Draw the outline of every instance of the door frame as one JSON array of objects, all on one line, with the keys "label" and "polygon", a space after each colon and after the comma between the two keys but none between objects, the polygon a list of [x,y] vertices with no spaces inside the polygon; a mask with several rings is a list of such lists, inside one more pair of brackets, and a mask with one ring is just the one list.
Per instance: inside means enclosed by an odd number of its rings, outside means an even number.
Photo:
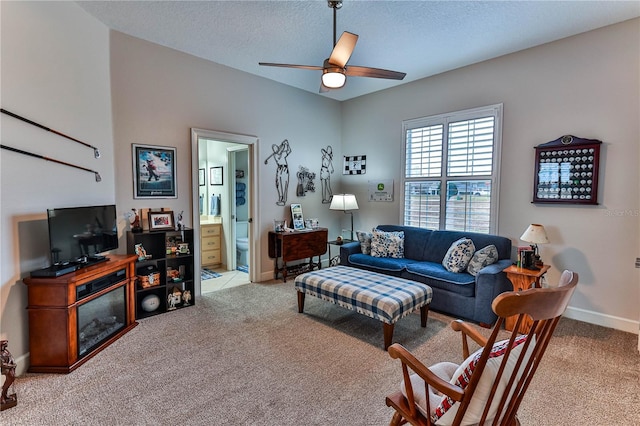
[{"label": "door frame", "polygon": [[252,169],[250,173],[250,182],[247,200],[249,204],[250,219],[249,224],[249,242],[250,246],[249,255],[249,281],[255,282],[259,276],[256,259],[260,259],[260,245],[255,240],[254,223],[261,223],[259,211],[257,207],[256,196],[259,192],[257,176],[259,152],[259,140],[257,136],[239,134],[196,128],[191,128],[191,173],[192,221],[194,232],[194,262],[195,266],[194,277],[195,292],[197,296],[201,295],[201,284],[200,280],[201,264],[199,192],[198,178],[199,168],[199,140],[204,139],[248,145],[249,164]]}]

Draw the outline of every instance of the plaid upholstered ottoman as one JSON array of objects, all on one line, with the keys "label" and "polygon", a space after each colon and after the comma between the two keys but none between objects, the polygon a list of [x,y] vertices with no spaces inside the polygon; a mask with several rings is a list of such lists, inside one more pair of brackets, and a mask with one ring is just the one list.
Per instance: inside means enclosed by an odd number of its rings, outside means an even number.
[{"label": "plaid upholstered ottoman", "polygon": [[395,323],[401,318],[420,308],[421,326],[426,327],[428,308],[432,298],[432,289],[427,285],[395,277],[350,267],[336,266],[299,275],[294,279],[298,297],[298,310],[301,314],[304,309],[305,293],[376,319],[383,323],[384,348],[385,350],[391,345]]}]

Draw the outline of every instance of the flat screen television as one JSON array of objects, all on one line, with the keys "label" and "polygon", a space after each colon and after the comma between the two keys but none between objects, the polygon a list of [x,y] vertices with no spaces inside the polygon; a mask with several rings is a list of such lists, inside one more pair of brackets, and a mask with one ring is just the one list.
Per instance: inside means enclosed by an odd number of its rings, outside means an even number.
[{"label": "flat screen television", "polygon": [[47,209],[51,261],[53,265],[68,263],[91,263],[106,259],[101,253],[118,248],[116,205],[93,206]]}]

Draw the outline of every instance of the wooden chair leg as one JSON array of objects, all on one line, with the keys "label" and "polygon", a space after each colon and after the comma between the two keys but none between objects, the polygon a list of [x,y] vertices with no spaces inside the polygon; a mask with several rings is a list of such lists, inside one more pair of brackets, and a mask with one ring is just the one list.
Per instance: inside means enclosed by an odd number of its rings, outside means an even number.
[{"label": "wooden chair leg", "polygon": [[396,411],[394,414],[390,423],[390,426],[397,426],[401,425],[406,424],[406,420]]},{"label": "wooden chair leg", "polygon": [[305,298],[305,293],[303,292],[298,291],[297,293],[298,307],[298,311],[299,313],[303,313]]},{"label": "wooden chair leg", "polygon": [[421,323],[421,327],[426,327],[428,317],[429,305],[425,305],[420,308]]},{"label": "wooden chair leg", "polygon": [[383,323],[384,346],[384,348],[385,352],[392,343],[392,340],[394,328],[394,324],[391,324]]}]

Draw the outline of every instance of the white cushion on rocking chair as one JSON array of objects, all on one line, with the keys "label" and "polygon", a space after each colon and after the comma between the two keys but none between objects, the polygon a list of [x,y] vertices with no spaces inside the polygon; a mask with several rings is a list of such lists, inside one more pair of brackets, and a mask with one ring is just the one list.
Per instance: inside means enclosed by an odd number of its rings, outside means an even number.
[{"label": "white cushion on rocking chair", "polygon": [[[505,340],[494,344],[486,366],[462,421],[461,425],[476,425],[480,420],[501,363],[508,340]],[[434,424],[443,426],[451,425],[456,415],[459,404],[429,387],[429,405],[432,413],[426,413],[426,401],[424,381],[415,373],[410,376],[416,402],[421,413],[426,416],[430,416]],[[464,389],[467,385],[472,372],[484,348],[480,348],[457,367],[455,363],[444,362],[438,363],[428,369],[443,379]],[[517,337],[502,376],[486,420],[491,421],[496,415],[497,407],[523,347],[523,343],[526,336]],[[518,376],[519,378],[532,353],[535,346],[535,336],[533,336],[530,345],[521,365]],[[402,393],[406,396],[406,391],[403,380],[401,385]]]}]

